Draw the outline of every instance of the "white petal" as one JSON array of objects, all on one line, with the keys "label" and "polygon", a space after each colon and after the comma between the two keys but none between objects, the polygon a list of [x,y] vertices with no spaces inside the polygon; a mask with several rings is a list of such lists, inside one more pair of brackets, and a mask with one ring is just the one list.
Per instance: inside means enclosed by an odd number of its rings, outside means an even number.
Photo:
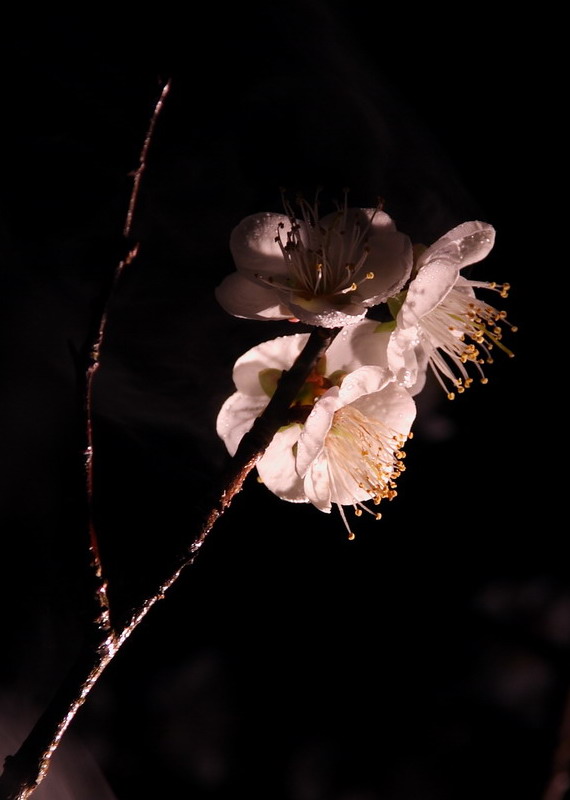
[{"label": "white petal", "polygon": [[268,402],[268,397],[255,398],[236,392],[225,401],[217,417],[216,426],[217,433],[224,442],[230,454],[234,455],[242,438],[251,428],[257,416],[261,414]]},{"label": "white petal", "polygon": [[[374,278],[364,281],[360,286],[355,297],[361,299],[364,305],[368,307],[379,304],[395,294],[404,286],[410,275],[413,262],[413,255],[412,244],[408,236],[398,231],[390,217],[383,212],[379,211],[374,216],[368,241],[369,252],[365,265],[366,270],[374,273]],[[366,212],[370,215],[374,211],[367,208]]]},{"label": "white petal", "polygon": [[330,498],[331,502],[341,505],[354,505],[355,503],[365,501],[370,499],[370,492],[364,488],[358,485],[357,481],[350,472],[347,471],[342,463],[338,463],[329,457],[328,460],[328,470],[330,485]]},{"label": "white petal", "polygon": [[415,382],[409,384],[409,386],[405,384],[404,385],[412,396],[415,396],[422,391],[426,383],[429,360],[428,353],[424,347],[418,347],[415,352],[417,361],[416,377]]},{"label": "white petal", "polygon": [[331,512],[331,491],[328,460],[322,452],[310,465],[304,479],[304,491],[307,498],[312,503],[320,510],[327,513]]},{"label": "white petal", "polygon": [[266,275],[287,274],[288,270],[279,244],[276,240],[280,223],[285,226],[282,230],[282,239],[286,242],[286,233],[291,227],[291,223],[286,215],[264,212],[249,216],[242,220],[233,230],[230,237],[230,249],[238,270],[251,273],[260,273]]},{"label": "white petal", "polygon": [[393,374],[389,371],[380,367],[368,366],[364,366],[359,368],[345,377],[340,388],[339,394],[339,398],[343,406],[351,403],[361,396],[373,392],[377,392],[383,388],[389,382],[394,378]]},{"label": "white petal", "polygon": [[281,304],[275,291],[263,285],[236,272],[231,274],[225,278],[215,291],[216,298],[224,310],[233,316],[250,319],[269,320],[279,320],[293,317],[291,311]]},{"label": "white petal", "polygon": [[297,458],[297,472],[303,478],[311,464],[322,450],[326,436],[330,429],[334,413],[341,406],[338,387],[332,387],[318,401],[313,408],[306,421],[298,443]]},{"label": "white petal", "polygon": [[375,208],[366,208],[360,209],[371,221],[371,227],[375,234],[398,232],[395,224],[391,217],[386,213]]},{"label": "white petal", "polygon": [[363,208],[352,207],[327,214],[319,220],[319,227],[329,230],[334,229],[338,231],[343,230],[343,240],[347,246],[353,240],[359,237],[360,232],[367,232],[367,238],[371,235],[397,232],[396,225],[389,215],[375,208]]},{"label": "white petal", "polygon": [[453,287],[458,277],[458,267],[450,262],[435,260],[430,262],[419,272],[411,283],[404,302],[397,317],[397,326],[404,329],[416,326],[423,317],[439,305]]},{"label": "white petal", "polygon": [[432,259],[439,259],[454,262],[459,269],[479,261],[486,257],[493,247],[495,239],[495,230],[491,225],[478,221],[470,221],[461,224],[452,229],[428,248],[420,257],[418,261],[419,268]]},{"label": "white petal", "polygon": [[368,365],[388,367],[387,349],[390,338],[390,332],[377,331],[378,322],[371,320],[363,320],[359,324],[347,327],[337,335],[327,352],[327,370],[329,374],[337,370],[351,372],[359,367]]},{"label": "white petal", "polygon": [[416,408],[415,403],[410,394],[406,389],[396,383],[390,383],[380,391],[363,395],[350,404],[366,416],[379,421],[400,434],[405,435],[409,433],[416,414]]},{"label": "white petal", "polygon": [[415,325],[404,329],[397,327],[391,335],[387,350],[389,368],[396,374],[396,381],[408,389],[412,395],[418,394],[425,382],[425,373],[427,365],[427,359],[422,348],[418,347],[420,342],[418,329]]},{"label": "white petal", "polygon": [[367,308],[363,304],[357,303],[347,303],[346,305],[338,306],[331,304],[330,298],[316,296],[308,300],[289,292],[278,292],[282,302],[286,302],[292,313],[297,319],[306,324],[323,327],[332,328],[355,324],[362,320],[367,312]]},{"label": "white petal", "polygon": [[279,497],[290,502],[308,502],[303,486],[303,482],[296,472],[294,446],[297,442],[301,431],[301,426],[296,424],[277,432],[262,458],[258,462],[257,467],[260,477],[267,488]]},{"label": "white petal", "polygon": [[[375,216],[376,209],[358,208],[353,207],[340,210],[330,213],[319,219],[318,228],[331,232],[327,237],[327,249],[332,259],[343,261],[349,260],[349,253],[353,253],[357,242],[361,243],[368,239],[371,231],[371,219]],[[377,226],[388,229],[390,225],[395,231],[395,226],[388,216],[379,212],[382,219],[378,219]]]},{"label": "white petal", "polygon": [[433,310],[446,296],[458,279],[459,270],[484,258],[493,247],[495,236],[494,228],[486,223],[471,220],[454,228],[429,247],[418,259],[418,273],[409,288],[406,299],[398,316],[398,324],[402,327],[408,327],[415,324],[426,314]]},{"label": "white petal", "polygon": [[278,369],[282,371],[290,368],[308,340],[310,334],[295,334],[288,336],[284,336],[263,342],[244,353],[235,363],[233,371],[233,380],[238,390],[245,394],[253,396],[264,396],[269,401],[261,386],[259,379],[259,373],[263,370],[269,368]]}]

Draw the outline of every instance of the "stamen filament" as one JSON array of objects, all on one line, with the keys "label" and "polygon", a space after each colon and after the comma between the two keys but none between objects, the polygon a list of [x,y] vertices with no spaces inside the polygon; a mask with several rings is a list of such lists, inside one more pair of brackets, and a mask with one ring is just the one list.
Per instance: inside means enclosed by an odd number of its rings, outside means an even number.
[{"label": "stamen filament", "polygon": [[[431,369],[450,400],[455,398],[455,393],[449,389],[450,382],[459,394],[472,385],[473,380],[468,374],[465,365],[470,363],[475,365],[482,383],[487,383],[481,364],[492,363],[491,350],[495,346],[511,357],[515,355],[502,341],[501,323],[510,324],[504,311],[499,311],[487,303],[475,299],[471,292],[465,291],[465,283],[450,291],[440,304],[422,318],[420,324],[420,338]],[[503,298],[511,287],[507,284],[497,284],[469,281],[466,285],[496,290]],[[512,331],[517,331],[516,326],[510,326]]]}]

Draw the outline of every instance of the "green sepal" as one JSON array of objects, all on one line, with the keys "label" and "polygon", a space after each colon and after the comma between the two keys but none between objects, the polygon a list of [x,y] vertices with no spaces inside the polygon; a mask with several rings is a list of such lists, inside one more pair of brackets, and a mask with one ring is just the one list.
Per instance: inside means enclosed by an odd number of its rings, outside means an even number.
[{"label": "green sepal", "polygon": [[305,406],[305,405],[312,406],[314,403],[315,393],[315,389],[314,385],[310,382],[305,382],[294,400],[296,405]]},{"label": "green sepal", "polygon": [[381,322],[374,328],[374,333],[386,332],[390,332],[396,329],[396,320],[392,318],[392,320]]},{"label": "green sepal", "polygon": [[317,362],[315,368],[315,372],[320,375],[325,375],[326,373],[326,355],[323,355]]},{"label": "green sepal", "polygon": [[281,370],[274,368],[267,368],[259,371],[258,377],[261,387],[266,394],[271,398],[275,392],[282,374]]},{"label": "green sepal", "polygon": [[341,386],[342,382],[348,373],[345,371],[340,369],[335,371],[328,376],[328,380],[332,386]]},{"label": "green sepal", "polygon": [[[286,430],[294,425],[300,424],[296,421],[288,423],[287,423],[279,427],[277,432],[285,431]],[[295,448],[296,446],[296,442],[294,446]]]},{"label": "green sepal", "polygon": [[407,289],[404,289],[392,297],[387,300],[387,304],[391,314],[395,320],[406,298],[407,293]]}]

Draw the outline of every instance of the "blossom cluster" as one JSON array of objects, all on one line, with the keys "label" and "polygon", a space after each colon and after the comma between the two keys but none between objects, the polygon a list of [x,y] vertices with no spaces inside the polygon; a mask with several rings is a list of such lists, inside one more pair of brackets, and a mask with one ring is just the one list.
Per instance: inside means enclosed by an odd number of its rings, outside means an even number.
[{"label": "blossom cluster", "polygon": [[[291,502],[309,502],[326,513],[336,504],[351,538],[355,537],[343,509],[351,506],[358,517],[365,511],[379,518],[376,506],[396,495],[396,481],[404,469],[405,443],[411,436],[416,413],[415,397],[423,388],[430,371],[451,400],[478,379],[485,384],[484,363],[491,363],[493,347],[513,355],[501,340],[507,314],[475,295],[483,288],[507,297],[509,285],[469,280],[460,271],[488,256],[495,242],[495,228],[482,221],[469,221],[455,227],[428,247],[412,243],[381,208],[348,208],[346,203],[336,212],[319,219],[318,208],[300,200],[300,219],[286,202],[286,214],[260,213],[247,217],[231,232],[230,247],[237,270],[216,289],[217,300],[228,313],[248,319],[288,320],[335,330],[336,336],[289,408],[289,416],[257,464],[260,480],[277,496]],[[236,390],[224,403],[217,418],[217,431],[231,454],[269,402],[283,372],[289,370],[307,342],[309,333],[277,337],[250,349],[238,359],[232,372]],[[382,311],[377,320],[369,315],[373,306]]]}]

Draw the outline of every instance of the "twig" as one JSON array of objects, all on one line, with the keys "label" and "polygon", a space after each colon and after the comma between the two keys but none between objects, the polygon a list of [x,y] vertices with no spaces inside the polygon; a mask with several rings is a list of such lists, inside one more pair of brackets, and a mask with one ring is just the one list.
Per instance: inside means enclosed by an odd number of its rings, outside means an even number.
[{"label": "twig", "polygon": [[106,634],[113,636],[107,588],[108,584],[104,575],[94,518],[94,498],[93,475],[94,446],[93,439],[93,383],[100,364],[100,353],[104,338],[108,315],[108,304],[114,288],[125,266],[131,263],[138,251],[137,245],[129,253],[126,259],[120,262],[115,271],[113,282],[108,299],[102,314],[96,340],[91,350],[90,357],[90,362],[86,372],[86,397],[85,401],[86,433],[85,464],[90,562],[95,583],[95,604],[97,609],[94,620],[95,630],[103,630]]},{"label": "twig", "polygon": [[[137,257],[139,245],[135,244],[130,250],[126,258],[120,261],[115,270],[102,313],[96,337],[90,352],[90,361],[86,373],[85,405],[86,429],[85,467],[90,561],[95,583],[94,593],[96,609],[94,621],[96,639],[100,630],[110,637],[114,637],[108,593],[108,585],[104,574],[94,519],[93,486],[93,467],[94,453],[93,430],[93,383],[100,364],[100,355],[104,340],[107,325],[109,305],[116,286],[124,270]],[[171,85],[169,80],[164,86],[155,105],[139,157],[139,164],[135,172],[123,233],[126,239],[130,234],[142,177],[146,167],[148,153],[158,118]]]},{"label": "twig", "polygon": [[164,598],[167,591],[176,581],[184,569],[193,563],[201,547],[217,521],[227,509],[279,428],[286,421],[288,409],[314,366],[338,334],[339,329],[315,328],[291,369],[283,374],[271,401],[242,440],[221,483],[219,494],[201,526],[196,538],[179,560],[169,579],[162,584],[156,593],[135,609],[119,635],[110,635],[101,628],[99,640],[86,645],[77,662],[17,753],[6,759],[4,772],[0,777],[0,800],[28,800],[47,773],[52,756],[59,744],[63,735],[90,692],[120,648],[156,603]]},{"label": "twig", "polygon": [[[0,778],[0,796],[26,799],[35,789],[47,772],[51,759],[66,729],[117,649],[118,636],[112,626],[106,579],[104,575],[94,518],[93,460],[94,456],[93,427],[93,383],[100,364],[100,356],[107,326],[109,305],[117,284],[124,270],[137,256],[139,245],[134,244],[125,258],[117,265],[104,305],[95,339],[90,351],[85,383],[85,472],[90,562],[94,584],[94,611],[91,634],[77,663],[54,697],[47,712],[40,719],[16,755],[7,758],[5,771]],[[148,154],[157,121],[170,87],[169,80],[164,86],[155,105],[140,154],[138,167],[135,172],[123,233],[127,239],[130,234],[142,177],[146,167]]]},{"label": "twig", "polygon": [[170,90],[171,84],[170,80],[165,84],[157,101],[150,122],[139,159],[139,165],[134,174],[134,182],[125,224],[123,231],[125,238],[129,238],[131,231],[133,218],[137,200],[141,180],[146,167],[148,151],[150,146],[158,118],[162,110],[166,98]]},{"label": "twig", "polygon": [[137,610],[133,611],[120,636],[121,643],[127,638],[157,601],[163,599],[165,593],[177,579],[184,568],[192,564],[202,546],[218,519],[222,516],[241,489],[246,478],[264,453],[278,429],[285,423],[289,409],[310,373],[341,329],[314,328],[305,346],[290,369],[282,374],[275,392],[269,403],[261,415],[257,417],[251,429],[242,439],[222,479],[211,508],[207,514],[196,538],[179,561],[177,569],[152,597],[148,598]]}]

